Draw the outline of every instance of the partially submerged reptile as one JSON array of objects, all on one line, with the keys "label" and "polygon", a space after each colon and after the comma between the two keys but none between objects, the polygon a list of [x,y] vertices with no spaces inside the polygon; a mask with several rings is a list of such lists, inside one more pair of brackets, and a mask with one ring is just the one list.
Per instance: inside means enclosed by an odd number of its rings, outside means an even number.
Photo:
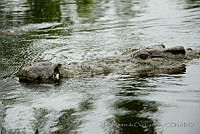
[{"label": "partially submerged reptile", "polygon": [[57,82],[61,79],[78,78],[91,77],[99,75],[104,75],[112,73],[123,74],[127,74],[142,77],[159,75],[160,74],[175,74],[184,73],[186,69],[185,67],[185,63],[192,59],[196,59],[200,58],[200,53],[190,48],[186,49],[182,46],[176,46],[171,48],[167,48],[163,45],[153,45],[153,46],[142,48],[144,49],[131,49],[118,56],[109,57],[100,59],[95,59],[87,61],[80,63],[71,63],[67,65],[63,66],[60,64],[56,64],[51,62],[47,60],[37,60],[30,64],[26,64],[22,66],[19,70],[17,74],[20,82],[40,82],[42,83]]}]

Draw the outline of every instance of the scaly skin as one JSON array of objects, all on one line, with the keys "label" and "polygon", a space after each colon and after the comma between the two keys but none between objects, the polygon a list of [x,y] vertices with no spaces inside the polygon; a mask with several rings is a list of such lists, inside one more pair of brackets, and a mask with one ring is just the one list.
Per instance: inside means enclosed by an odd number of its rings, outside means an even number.
[{"label": "scaly skin", "polygon": [[22,66],[18,73],[19,80],[23,82],[40,82],[44,83],[49,82],[56,82],[63,78],[69,79],[70,78],[75,78],[92,77],[100,75],[106,75],[111,73],[122,74],[127,74],[142,77],[152,76],[162,74],[175,74],[184,73],[186,69],[184,63],[192,59],[200,58],[200,54],[195,51],[191,49],[187,49],[185,50],[183,46],[178,46],[166,49],[164,45],[156,45],[148,47],[141,49],[131,49],[123,53],[122,55],[113,57],[109,57],[101,59],[95,59],[87,61],[80,63],[71,63],[63,67],[59,64],[55,64],[45,60],[39,60],[29,65]]}]

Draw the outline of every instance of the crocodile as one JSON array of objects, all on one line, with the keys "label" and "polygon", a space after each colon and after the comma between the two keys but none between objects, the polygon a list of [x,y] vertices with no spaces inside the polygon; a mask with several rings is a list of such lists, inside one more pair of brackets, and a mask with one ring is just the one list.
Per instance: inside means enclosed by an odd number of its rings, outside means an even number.
[{"label": "crocodile", "polygon": [[79,63],[76,62],[72,62],[66,65],[56,64],[58,63],[53,63],[47,60],[40,59],[33,62],[29,64],[24,64],[19,70],[17,74],[20,82],[34,82],[45,83],[58,82],[62,79],[79,78],[85,78],[97,76],[102,75],[107,75],[111,73],[117,74],[138,76],[139,77],[149,77],[164,74],[178,74],[186,72],[186,63],[191,60],[200,58],[200,53],[197,51],[190,48],[185,49],[183,46],[178,46],[167,48],[162,44],[160,45],[154,45],[142,48],[136,49],[130,49],[118,56],[109,56],[111,57],[93,59]]}]

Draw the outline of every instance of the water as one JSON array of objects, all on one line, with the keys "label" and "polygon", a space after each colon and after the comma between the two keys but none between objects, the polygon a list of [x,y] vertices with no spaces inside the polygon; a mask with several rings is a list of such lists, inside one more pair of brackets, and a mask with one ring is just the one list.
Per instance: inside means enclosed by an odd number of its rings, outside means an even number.
[{"label": "water", "polygon": [[0,3],[0,116],[0,130],[2,134],[7,133],[33,133],[38,132],[42,134],[51,133],[77,133],[90,134],[115,133],[122,133],[175,134],[179,133],[186,134],[190,133],[195,134],[199,134],[200,130],[200,121],[199,117],[200,111],[200,78],[200,64],[199,60],[194,60],[187,64],[187,70],[185,74],[171,75],[166,75],[161,77],[145,78],[137,78],[129,76],[120,76],[112,74],[108,76],[102,77],[82,79],[75,79],[64,81],[60,85],[46,84],[27,84],[19,83],[15,74],[21,65],[25,63],[30,62],[40,57],[64,64],[74,61],[81,62],[90,59],[105,57],[119,54],[129,48],[136,48],[149,45],[163,43],[168,47],[178,45],[200,49],[200,0],[194,0],[97,0],[93,0],[93,2],[85,3],[78,0],[1,0]]}]

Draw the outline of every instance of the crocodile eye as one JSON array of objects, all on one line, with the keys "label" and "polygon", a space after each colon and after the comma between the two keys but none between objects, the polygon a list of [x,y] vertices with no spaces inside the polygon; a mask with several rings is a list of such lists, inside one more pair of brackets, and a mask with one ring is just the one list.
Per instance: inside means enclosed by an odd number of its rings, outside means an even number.
[{"label": "crocodile eye", "polygon": [[147,54],[140,54],[139,56],[140,58],[145,60],[146,59],[147,59],[149,55]]}]

